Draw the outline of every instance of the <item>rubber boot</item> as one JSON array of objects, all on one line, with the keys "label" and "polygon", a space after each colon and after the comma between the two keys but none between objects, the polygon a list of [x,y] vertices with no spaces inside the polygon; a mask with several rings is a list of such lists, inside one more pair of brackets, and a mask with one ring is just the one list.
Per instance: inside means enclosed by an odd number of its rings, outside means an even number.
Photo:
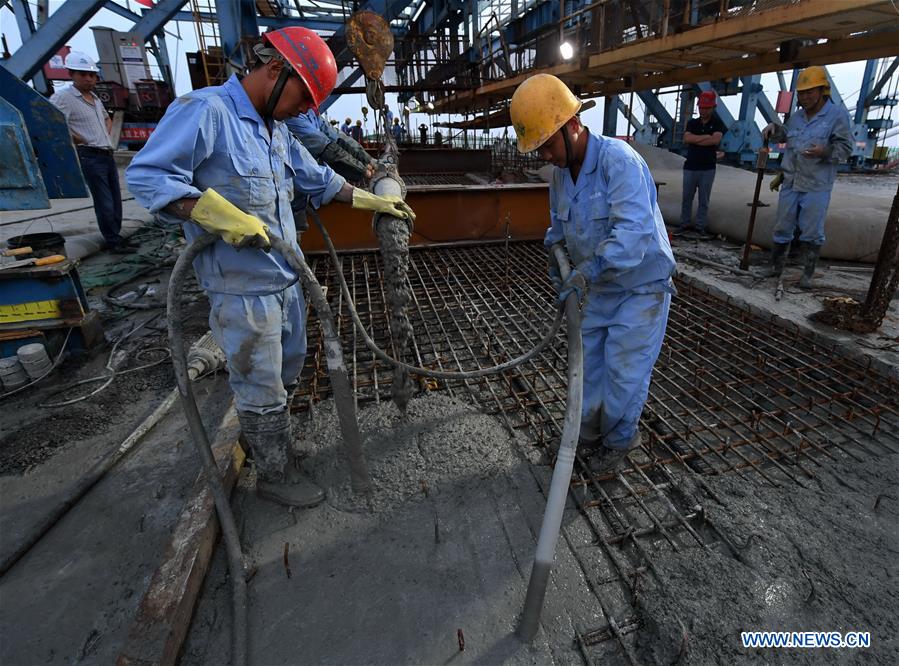
[{"label": "rubber boot", "polygon": [[804,251],[803,256],[803,272],[799,282],[800,288],[807,290],[812,288],[812,279],[820,252],[820,246],[812,243],[804,243],[803,246]]},{"label": "rubber boot", "polygon": [[238,414],[243,438],[250,449],[256,465],[257,475],[257,497],[290,507],[308,508],[320,504],[325,496],[323,489],[306,476],[296,463],[290,450],[292,439],[290,416],[287,410],[262,415],[253,413],[243,412]]},{"label": "rubber boot", "polygon": [[790,243],[774,243],[771,252],[771,264],[761,272],[761,277],[779,277],[783,272],[786,256]]},{"label": "rubber boot", "polygon": [[638,430],[628,444],[626,448],[619,449],[602,446],[598,455],[592,458],[589,463],[590,471],[597,476],[603,476],[616,473],[626,462],[629,452],[640,444],[641,438],[639,430]]}]

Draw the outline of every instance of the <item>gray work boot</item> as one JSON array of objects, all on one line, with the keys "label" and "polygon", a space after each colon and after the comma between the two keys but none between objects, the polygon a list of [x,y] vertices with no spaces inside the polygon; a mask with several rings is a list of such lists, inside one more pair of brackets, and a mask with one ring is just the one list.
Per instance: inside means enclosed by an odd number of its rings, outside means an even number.
[{"label": "gray work boot", "polygon": [[324,500],[324,490],[306,476],[295,462],[290,451],[292,439],[290,416],[287,410],[262,415],[248,412],[242,412],[238,414],[241,426],[242,436],[251,453],[256,465],[257,473],[257,497],[287,506],[306,508],[316,506]]},{"label": "gray work boot", "polygon": [[590,471],[597,476],[603,476],[616,473],[626,462],[629,452],[634,448],[639,445],[641,440],[639,430],[633,437],[626,448],[621,449],[602,446],[598,454],[591,458],[589,463]]},{"label": "gray work boot", "polygon": [[789,243],[774,243],[771,252],[771,264],[760,272],[761,277],[779,277],[783,272],[787,251],[790,245]]},{"label": "gray work boot", "polygon": [[820,246],[815,244],[814,243],[803,243],[803,272],[799,284],[800,288],[808,290],[812,288],[812,279],[820,252]]}]

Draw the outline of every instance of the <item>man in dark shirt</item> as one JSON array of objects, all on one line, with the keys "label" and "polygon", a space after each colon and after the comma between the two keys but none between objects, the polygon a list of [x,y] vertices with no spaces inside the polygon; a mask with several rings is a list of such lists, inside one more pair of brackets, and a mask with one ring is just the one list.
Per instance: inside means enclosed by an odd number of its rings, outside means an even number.
[{"label": "man in dark shirt", "polygon": [[688,147],[683,173],[683,194],[680,227],[681,231],[693,228],[692,217],[692,210],[694,195],[697,189],[700,193],[695,228],[700,233],[705,233],[706,229],[708,208],[711,190],[714,181],[718,146],[727,129],[715,113],[717,103],[715,91],[705,91],[700,94],[698,102],[699,116],[688,121],[683,141]]}]

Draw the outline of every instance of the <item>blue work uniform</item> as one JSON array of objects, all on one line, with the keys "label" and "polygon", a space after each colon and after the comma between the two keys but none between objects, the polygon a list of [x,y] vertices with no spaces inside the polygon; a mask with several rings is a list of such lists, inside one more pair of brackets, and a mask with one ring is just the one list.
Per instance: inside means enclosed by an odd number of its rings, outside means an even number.
[{"label": "blue work uniform", "polygon": [[[272,121],[271,133],[235,75],[223,85],[204,88],[184,95],[171,104],[148,141],[125,172],[129,188],[137,201],[168,223],[183,223],[188,241],[206,232],[193,222],[186,222],[162,212],[167,205],[179,199],[197,197],[210,187],[240,209],[259,218],[273,235],[286,240],[299,253],[290,205],[295,188],[308,195],[316,207],[331,201],[346,181],[327,167],[318,165],[282,122]],[[263,414],[284,409],[287,395],[284,387],[295,382],[302,368],[306,350],[305,303],[298,277],[281,254],[252,248],[236,249],[220,239],[197,257],[193,264],[200,284],[208,293],[210,301],[210,326],[228,361],[231,385],[238,411]]]},{"label": "blue work uniform", "polygon": [[676,292],[672,279],[676,265],[658,204],[653,178],[644,160],[624,142],[590,134],[585,157],[575,184],[568,169],[555,168],[550,189],[550,226],[543,241],[547,247],[563,241],[573,262],[588,283],[581,328],[584,351],[584,395],[581,429],[581,441],[602,441],[607,448],[626,449],[637,433],[639,419],[648,394],[653,366],[659,354],[665,332],[672,295]]},{"label": "blue work uniform", "polygon": [[[787,141],[782,161],[783,181],[780,189],[773,241],[779,244],[791,243],[795,230],[799,228],[801,241],[821,246],[825,241],[825,220],[839,161],[845,161],[851,154],[852,144],[849,116],[844,107],[836,105],[828,98],[821,109],[809,121],[803,108],[791,115],[785,126],[776,128],[772,138],[778,141]],[[802,152],[814,144],[825,146],[830,154],[822,158],[805,157]]]},{"label": "blue work uniform", "polygon": [[338,132],[318,114],[316,110],[310,108],[306,113],[284,121],[288,128],[300,141],[313,157],[318,158],[328,145],[338,139]]}]

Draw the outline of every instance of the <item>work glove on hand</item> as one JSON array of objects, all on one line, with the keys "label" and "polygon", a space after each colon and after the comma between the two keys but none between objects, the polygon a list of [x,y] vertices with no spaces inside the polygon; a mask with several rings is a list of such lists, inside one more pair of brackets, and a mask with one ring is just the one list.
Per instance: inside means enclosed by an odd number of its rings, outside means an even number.
[{"label": "work glove on hand", "polygon": [[358,209],[369,210],[401,219],[405,219],[412,223],[414,222],[415,216],[414,212],[409,205],[404,202],[400,196],[394,195],[376,195],[360,188],[353,188],[352,207]]},{"label": "work glove on hand", "polygon": [[578,301],[582,299],[587,287],[587,281],[583,274],[577,269],[573,269],[566,280],[561,285],[558,291],[558,301],[564,303],[572,292],[576,293]]},{"label": "work glove on hand", "polygon": [[198,223],[202,228],[211,233],[219,236],[226,242],[235,247],[254,247],[265,248],[269,247],[268,228],[256,217],[242,211],[217,193],[214,189],[209,188],[199,198],[190,215],[192,220]]},{"label": "work glove on hand", "polygon": [[779,172],[770,182],[769,187],[772,192],[779,191],[781,185],[783,180],[783,172]]},{"label": "work glove on hand", "polygon": [[763,141],[768,142],[769,138],[776,128],[776,124],[772,122],[767,125],[763,129],[761,133]]}]

